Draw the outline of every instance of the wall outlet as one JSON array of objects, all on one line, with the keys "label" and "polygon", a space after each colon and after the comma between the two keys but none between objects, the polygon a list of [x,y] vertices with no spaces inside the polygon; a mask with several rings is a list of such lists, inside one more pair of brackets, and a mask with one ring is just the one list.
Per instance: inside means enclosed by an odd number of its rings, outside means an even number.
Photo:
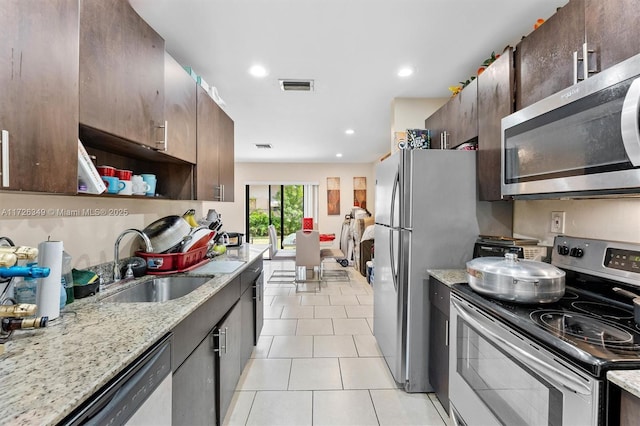
[{"label": "wall outlet", "polygon": [[564,210],[559,212],[551,212],[551,221],[550,232],[554,233],[563,234],[565,231],[565,214]]}]

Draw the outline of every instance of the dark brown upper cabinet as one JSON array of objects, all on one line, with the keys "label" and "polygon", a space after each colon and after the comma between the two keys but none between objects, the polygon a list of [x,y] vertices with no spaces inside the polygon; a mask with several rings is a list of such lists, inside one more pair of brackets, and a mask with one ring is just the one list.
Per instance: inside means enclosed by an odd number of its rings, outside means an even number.
[{"label": "dark brown upper cabinet", "polygon": [[503,52],[499,58],[488,67],[478,77],[478,139],[477,168],[479,196],[480,200],[489,201],[501,200],[501,122],[502,118],[512,113],[514,108],[514,82],[513,49],[509,48]]},{"label": "dark brown upper cabinet", "polygon": [[197,108],[196,83],[193,79],[173,57],[165,52],[164,72],[165,76],[165,105],[164,110],[166,130],[166,137],[162,137],[166,142],[164,149],[167,155],[195,164],[196,160],[196,115]]},{"label": "dark brown upper cabinet", "polygon": [[234,124],[230,117],[219,107],[202,87],[197,86],[197,155],[196,178],[196,192],[198,200],[221,201],[234,201]]},{"label": "dark brown upper cabinet", "polygon": [[516,110],[521,109],[574,84],[585,78],[585,63],[588,77],[640,52],[640,26],[636,25],[640,17],[640,10],[634,0],[621,0],[613,2],[603,2],[599,0],[571,0],[536,30],[522,40],[517,46],[515,55],[516,67]]},{"label": "dark brown upper cabinet", "polygon": [[81,0],[80,21],[80,124],[93,129],[155,149],[164,149],[164,40],[136,13],[127,0]]},{"label": "dark brown upper cabinet", "polygon": [[478,81],[474,80],[455,96],[454,96],[444,105],[425,120],[425,128],[431,129],[431,149],[453,149],[462,144],[477,138],[478,134],[477,82]]},{"label": "dark brown upper cabinet", "polygon": [[63,193],[77,193],[78,93],[78,0],[3,0],[0,16],[0,111],[0,127],[4,136],[0,152],[0,189]]}]

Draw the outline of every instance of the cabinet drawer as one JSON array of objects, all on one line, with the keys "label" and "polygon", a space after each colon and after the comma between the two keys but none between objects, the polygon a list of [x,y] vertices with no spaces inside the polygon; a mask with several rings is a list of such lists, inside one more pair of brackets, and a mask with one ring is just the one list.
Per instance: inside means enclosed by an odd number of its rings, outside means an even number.
[{"label": "cabinet drawer", "polygon": [[444,313],[448,314],[450,309],[449,305],[450,299],[450,288],[438,280],[430,276],[429,283],[429,296],[431,304]]},{"label": "cabinet drawer", "polygon": [[185,360],[189,355],[209,333],[212,329],[227,313],[240,298],[240,279],[236,278],[198,308],[172,330],[174,335],[172,349],[172,371],[175,371]]},{"label": "cabinet drawer", "polygon": [[241,274],[241,294],[243,294],[247,289],[251,288],[253,284],[263,270],[263,261],[261,257],[252,262]]}]

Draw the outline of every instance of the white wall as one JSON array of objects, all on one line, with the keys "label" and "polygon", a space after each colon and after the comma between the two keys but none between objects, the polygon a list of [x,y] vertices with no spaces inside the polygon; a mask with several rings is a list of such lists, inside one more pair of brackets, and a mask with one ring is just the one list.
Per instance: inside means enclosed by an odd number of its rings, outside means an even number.
[{"label": "white wall", "polygon": [[[245,184],[278,184],[315,183],[319,185],[319,206],[318,229],[320,233],[335,233],[337,237],[335,242],[336,246],[345,214],[349,213],[353,205],[353,177],[367,177],[367,209],[374,215],[375,177],[375,163],[235,163],[235,187],[234,192],[235,202],[231,203],[210,202],[203,205],[204,213],[210,208],[214,208],[221,215],[225,230],[246,233],[245,226],[246,207],[245,202]],[[340,206],[341,210],[340,215],[327,215],[326,177],[340,177]]]},{"label": "white wall", "polygon": [[403,132],[409,129],[423,129],[425,125],[425,119],[431,115],[449,100],[449,98],[396,98],[392,101],[391,110],[391,153],[397,151],[394,141],[394,132]]},{"label": "white wall", "polygon": [[565,235],[627,242],[640,243],[640,198],[624,198],[619,199],[554,200],[516,201],[514,205],[514,237],[531,237],[539,239],[546,245],[553,245],[553,239],[556,234],[550,232],[551,211],[565,211]]}]

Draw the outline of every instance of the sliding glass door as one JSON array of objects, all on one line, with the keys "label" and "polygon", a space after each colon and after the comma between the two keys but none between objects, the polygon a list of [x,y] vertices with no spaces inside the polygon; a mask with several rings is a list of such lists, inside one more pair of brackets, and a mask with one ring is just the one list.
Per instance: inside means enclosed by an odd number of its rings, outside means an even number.
[{"label": "sliding glass door", "polygon": [[248,231],[247,241],[253,244],[269,244],[268,225],[274,224],[278,238],[279,249],[295,249],[295,232],[301,229],[305,203],[305,194],[304,185],[246,185],[246,204],[247,208],[246,227]]}]

